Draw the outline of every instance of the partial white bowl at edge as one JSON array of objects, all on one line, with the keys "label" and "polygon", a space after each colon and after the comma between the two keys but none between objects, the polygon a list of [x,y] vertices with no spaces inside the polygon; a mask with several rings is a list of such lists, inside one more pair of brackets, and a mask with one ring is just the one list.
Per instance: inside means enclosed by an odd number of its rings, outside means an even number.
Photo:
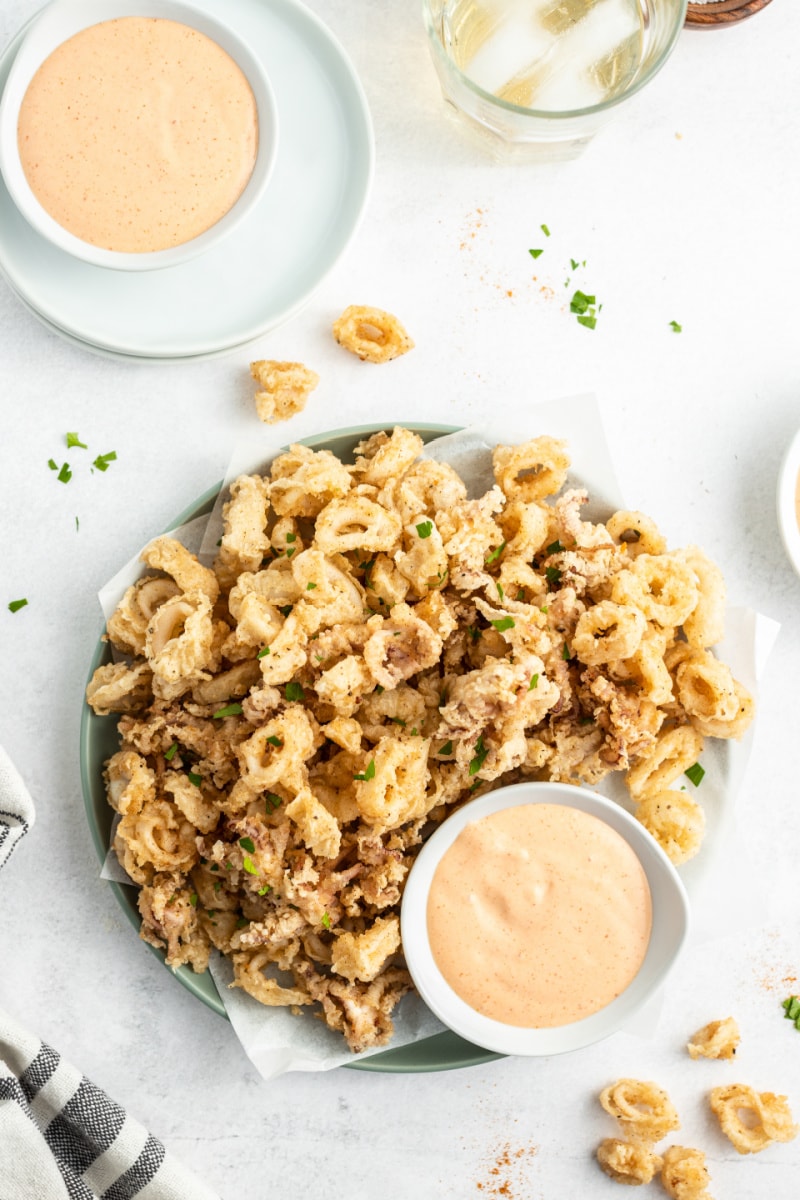
[{"label": "partial white bowl at edge", "polygon": [[[248,47],[224,22],[184,0],[56,0],[41,12],[27,34],[12,65],[0,103],[0,173],[17,208],[35,230],[64,251],[96,266],[131,271],[158,269],[183,263],[204,252],[223,238],[257,205],[267,186],[277,154],[278,136],[277,109],[271,85],[262,64]],[[192,27],[218,44],[237,63],[247,79],[255,97],[258,121],[258,150],[254,170],[240,197],[222,218],[202,234],[178,246],[147,253],[123,253],[95,246],[68,232],[42,207],[29,185],[20,160],[17,135],[19,109],[30,82],[40,65],[59,45],[82,30],[100,22],[129,16],[166,18]]]},{"label": "partial white bowl at edge", "polygon": [[[660,847],[639,822],[618,805],[590,790],[564,784],[531,782],[503,787],[472,801],[444,821],[421,850],[407,879],[401,911],[401,932],[406,963],[420,995],[435,1015],[449,1028],[475,1045],[509,1055],[544,1056],[580,1049],[601,1040],[622,1028],[637,1010],[652,997],[676,963],[689,929],[689,902],[678,873]],[[559,804],[576,808],[605,822],[629,843],[645,871],[652,898],[652,929],[645,960],[631,984],[609,1005],[581,1020],[551,1028],[522,1028],[485,1017],[463,1001],[444,979],[433,956],[427,932],[427,902],[433,875],[442,857],[468,823],[507,808],[535,803]]]},{"label": "partial white bowl at edge", "polygon": [[800,529],[796,504],[797,482],[800,471],[800,429],[791,442],[785,455],[779,472],[776,498],[778,522],[782,540],[787,554],[796,572],[800,576]]}]

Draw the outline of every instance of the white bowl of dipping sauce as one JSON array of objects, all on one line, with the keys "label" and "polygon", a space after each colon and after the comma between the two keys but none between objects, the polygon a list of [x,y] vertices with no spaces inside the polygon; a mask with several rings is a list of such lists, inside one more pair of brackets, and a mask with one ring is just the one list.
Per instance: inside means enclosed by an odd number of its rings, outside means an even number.
[{"label": "white bowl of dipping sauce", "polygon": [[673,865],[643,826],[616,804],[589,790],[556,783],[521,783],[490,792],[452,814],[424,845],[408,877],[401,910],[401,933],[407,966],[424,1001],[445,1025],[472,1043],[505,1054],[541,1056],[583,1048],[619,1030],[660,985],[676,961],[689,929],[689,900]]},{"label": "white bowl of dipping sauce", "polygon": [[65,252],[97,266],[136,271],[174,266],[206,251],[237,226],[263,195],[276,157],[278,133],[277,113],[273,92],[263,66],[249,48],[221,21],[181,0],[55,0],[30,27],[11,68],[0,105],[0,171],[17,208],[38,232]]},{"label": "white bowl of dipping sauce", "polygon": [[779,474],[777,489],[777,511],[780,533],[787,554],[796,572],[800,575],[800,429],[792,440],[784,457]]}]

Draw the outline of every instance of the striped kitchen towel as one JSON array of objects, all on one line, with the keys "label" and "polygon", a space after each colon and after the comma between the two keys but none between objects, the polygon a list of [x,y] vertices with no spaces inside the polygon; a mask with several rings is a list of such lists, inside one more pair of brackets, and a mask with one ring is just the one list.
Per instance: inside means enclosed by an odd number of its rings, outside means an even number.
[{"label": "striped kitchen towel", "polygon": [[[0,1200],[219,1200],[218,1194],[203,1185],[125,1110],[54,1051],[0,1010]],[[0,746],[0,869],[34,821],[33,803],[21,778]]]}]

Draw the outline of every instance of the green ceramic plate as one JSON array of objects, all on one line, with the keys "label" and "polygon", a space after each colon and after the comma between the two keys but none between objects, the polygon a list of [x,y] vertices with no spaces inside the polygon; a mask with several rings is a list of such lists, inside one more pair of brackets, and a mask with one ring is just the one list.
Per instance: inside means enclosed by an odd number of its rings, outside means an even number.
[{"label": "green ceramic plate", "polygon": [[[80,766],[86,815],[100,862],[104,861],[109,847],[113,813],[106,800],[102,775],[104,763],[118,748],[115,716],[100,717],[84,704],[80,734]],[[476,1047],[450,1032],[445,1032],[419,1042],[380,1053],[352,1064],[353,1069],[402,1073],[437,1071],[480,1064],[503,1056]],[[345,461],[353,461],[353,449],[358,441],[384,427],[369,424],[302,439],[304,444],[314,449],[328,449]],[[196,975],[190,968],[182,966],[173,973],[180,983],[210,1008],[227,1019],[225,1010],[210,974]],[[196,517],[210,513],[222,485],[218,482],[170,523],[169,529],[173,529]],[[131,924],[138,932],[140,919],[136,901],[138,888],[111,882],[110,886]],[[420,424],[411,426],[426,442],[456,430],[454,426]],[[89,670],[89,679],[97,667],[111,661],[109,645],[98,639]],[[164,963],[162,951],[148,947]]]}]

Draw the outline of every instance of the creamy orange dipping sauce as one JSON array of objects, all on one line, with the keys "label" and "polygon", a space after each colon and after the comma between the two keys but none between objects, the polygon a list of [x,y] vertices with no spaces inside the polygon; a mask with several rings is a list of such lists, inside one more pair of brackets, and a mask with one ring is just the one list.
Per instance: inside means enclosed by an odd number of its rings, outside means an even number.
[{"label": "creamy orange dipping sauce", "polygon": [[237,63],[211,39],[186,25],[162,18],[128,17],[105,21],[85,29],[58,46],[36,72],[23,98],[18,123],[18,143],[24,173],[39,202],[62,227],[86,242],[114,251],[151,252],[183,244],[208,229],[230,210],[246,186],[254,167],[258,140],[257,106],[251,87]]},{"label": "creamy orange dipping sauce", "polygon": [[467,1004],[484,1015],[510,1025],[533,1028],[560,1026],[580,1019],[606,1006],[630,984],[643,962],[650,937],[652,909],[650,891],[643,867],[626,841],[602,821],[575,808],[550,804],[529,804],[503,810],[468,824],[442,858],[432,879],[427,908],[427,926],[433,956],[446,981]]}]

